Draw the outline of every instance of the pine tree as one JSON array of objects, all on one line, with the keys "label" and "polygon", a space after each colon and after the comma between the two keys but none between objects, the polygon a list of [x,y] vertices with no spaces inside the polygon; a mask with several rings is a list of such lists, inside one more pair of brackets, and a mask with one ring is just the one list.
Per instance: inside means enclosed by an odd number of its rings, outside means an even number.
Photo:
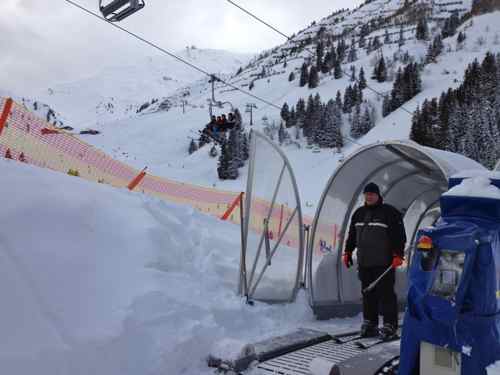
[{"label": "pine tree", "polygon": [[322,105],[319,114],[319,120],[318,125],[315,130],[314,133],[314,143],[315,143],[320,147],[328,147],[326,146],[325,146],[327,135],[326,136],[327,127],[327,123],[326,106]]},{"label": "pine tree", "polygon": [[316,65],[318,68],[322,67],[323,63],[324,46],[322,41],[321,40],[317,43],[316,50]]},{"label": "pine tree", "polygon": [[429,36],[429,31],[427,21],[423,16],[419,21],[417,25],[416,32],[416,39],[425,41],[428,40]]},{"label": "pine tree", "polygon": [[295,73],[292,71],[289,76],[288,79],[289,82],[291,82],[295,80]]},{"label": "pine tree", "polygon": [[354,65],[351,65],[350,68],[350,80],[351,82],[355,82],[356,80],[356,69]]},{"label": "pine tree", "polygon": [[337,92],[335,101],[338,108],[342,108],[342,96],[340,90],[337,91]]},{"label": "pine tree", "polygon": [[387,28],[385,29],[384,40],[384,44],[390,44],[391,42],[390,34],[389,33]]},{"label": "pine tree", "polygon": [[382,116],[385,117],[389,114],[390,114],[392,110],[390,97],[386,95],[384,95],[383,103],[382,108]]},{"label": "pine tree", "polygon": [[317,87],[319,83],[319,75],[316,67],[313,65],[310,70],[309,77],[308,87],[311,89],[313,89]]},{"label": "pine tree", "polygon": [[349,50],[348,57],[348,62],[351,63],[357,60],[357,52],[354,40],[354,37],[351,43],[351,46]]},{"label": "pine tree", "polygon": [[392,111],[400,107],[405,101],[405,92],[406,92],[403,75],[401,68],[399,68],[396,77],[391,93],[389,110]]},{"label": "pine tree", "polygon": [[189,147],[188,152],[190,155],[194,153],[194,152],[198,150],[198,146],[194,140],[195,139],[191,139],[191,141]]},{"label": "pine tree", "polygon": [[476,131],[475,127],[469,126],[467,129],[461,146],[460,153],[474,160],[479,161],[479,145],[475,142],[477,142],[475,133]]},{"label": "pine tree", "polygon": [[375,65],[372,78],[377,80],[379,82],[385,82],[387,79],[387,71],[384,56],[381,56],[379,62]]},{"label": "pine tree", "polygon": [[285,122],[286,123],[288,123],[290,116],[290,112],[288,104],[285,102],[283,105],[280,113],[281,117]]},{"label": "pine tree", "polygon": [[380,48],[381,46],[380,40],[379,40],[378,36],[375,36],[373,39],[372,44],[371,46],[372,50],[376,50]]},{"label": "pine tree", "polygon": [[369,55],[373,50],[373,44],[372,39],[369,39],[366,48],[367,55]]},{"label": "pine tree", "polygon": [[398,43],[398,46],[401,47],[405,44],[404,32],[404,28],[402,25],[400,28]]},{"label": "pine tree", "polygon": [[323,74],[325,74],[329,73],[333,66],[332,56],[331,51],[328,51],[325,56],[322,64],[320,69]]},{"label": "pine tree", "polygon": [[237,168],[241,168],[244,164],[242,153],[243,131],[241,126],[235,126],[230,130],[229,135],[229,144],[230,152],[232,157],[231,161],[233,166]]},{"label": "pine tree", "polygon": [[354,105],[359,104],[361,103],[361,99],[359,95],[359,89],[356,83],[352,86],[351,97],[351,101],[353,104]]},{"label": "pine tree", "polygon": [[295,110],[295,106],[294,108],[293,105],[290,111],[290,114],[289,119],[286,123],[286,127],[288,128],[291,127],[296,126],[297,122],[297,118]]},{"label": "pine tree", "polygon": [[335,143],[335,147],[339,149],[343,147],[344,145],[343,139],[341,131],[343,124],[342,110],[341,106],[336,103],[335,107],[334,118],[335,125],[334,130]]},{"label": "pine tree", "polygon": [[217,170],[219,179],[223,180],[232,179],[236,179],[238,176],[238,169],[233,161],[233,157],[232,152],[230,145],[230,141],[226,140],[221,143],[221,152],[219,157],[219,161]]},{"label": "pine tree", "polygon": [[262,69],[260,74],[260,78],[265,78],[266,76],[266,70],[265,66],[262,66]]},{"label": "pine tree", "polygon": [[296,117],[297,125],[298,127],[302,127],[304,123],[304,119],[306,115],[306,104],[304,99],[302,98],[300,98],[297,103],[296,106]]},{"label": "pine tree", "polygon": [[343,74],[341,67],[341,64],[339,59],[338,58],[335,62],[334,69],[334,78],[337,79],[338,79],[342,78]]},{"label": "pine tree", "polygon": [[278,141],[281,146],[287,138],[287,134],[285,128],[285,127],[283,124],[283,122],[281,122],[280,125],[278,132]]},{"label": "pine tree", "polygon": [[360,69],[358,81],[359,81],[359,86],[361,90],[364,90],[367,86],[367,84],[363,67],[360,68]]},{"label": "pine tree", "polygon": [[463,49],[464,43],[466,39],[466,35],[465,32],[460,31],[457,37],[457,50],[459,50]]},{"label": "pine tree", "polygon": [[352,138],[357,139],[361,137],[363,135],[362,130],[361,118],[360,105],[356,104],[354,108],[354,110],[352,118],[350,134]]},{"label": "pine tree", "polygon": [[365,35],[361,34],[359,40],[358,39],[358,44],[359,48],[364,48],[366,44],[366,40]]},{"label": "pine tree", "polygon": [[365,108],[362,116],[360,122],[361,120],[361,125],[362,135],[366,134],[373,128],[374,124],[368,106],[365,106]]},{"label": "pine tree", "polygon": [[424,141],[425,137],[423,133],[424,133],[424,129],[422,127],[421,120],[420,122],[421,116],[420,107],[418,107],[415,111],[412,116],[412,124],[410,134],[410,139],[415,142],[419,144],[424,145]]},{"label": "pine tree", "polygon": [[312,130],[314,126],[313,121],[314,123],[315,110],[314,99],[312,95],[308,97],[303,124],[303,133],[305,137],[309,140],[313,132],[313,130]]},{"label": "pine tree", "polygon": [[305,63],[304,62],[301,68],[301,72],[299,85],[300,87],[304,87],[309,81],[308,65]]},{"label": "pine tree", "polygon": [[336,139],[338,135],[336,119],[336,105],[334,100],[330,99],[326,105],[322,119],[322,130],[321,137],[318,141],[320,147],[332,148],[336,147],[337,143],[337,139]]},{"label": "pine tree", "polygon": [[244,132],[243,134],[242,149],[242,157],[244,161],[245,161],[249,159],[249,141],[247,133]]},{"label": "pine tree", "polygon": [[340,64],[342,63],[346,56],[345,57],[348,48],[346,44],[344,39],[340,39],[337,45],[336,53],[337,55],[337,59]]},{"label": "pine tree", "polygon": [[457,11],[456,11],[452,13],[452,14],[445,22],[442,32],[442,37],[443,39],[454,35],[455,34],[457,29],[460,24],[460,19]]},{"label": "pine tree", "polygon": [[437,35],[433,40],[432,44],[429,45],[429,48],[427,53],[426,60],[427,63],[436,62],[436,58],[442,53],[444,46],[442,40],[441,35]]},{"label": "pine tree", "polygon": [[314,96],[313,103],[312,116],[310,120],[311,130],[309,138],[310,143],[313,143],[317,136],[317,132],[319,131],[321,123],[321,119],[323,114],[323,106],[319,92]]},{"label": "pine tree", "polygon": [[498,126],[495,121],[493,108],[491,108],[491,104],[487,97],[482,97],[477,104],[477,109],[473,109],[473,113],[477,113],[476,120],[476,127],[477,129],[475,135],[477,140],[477,144],[481,146],[478,149],[478,161],[489,169],[493,169],[499,157],[499,147],[498,149],[499,133]]},{"label": "pine tree", "polygon": [[355,104],[352,101],[352,95],[353,97],[352,90],[352,86],[350,85],[346,87],[344,95],[343,108],[343,112],[346,113],[351,113],[352,106]]}]

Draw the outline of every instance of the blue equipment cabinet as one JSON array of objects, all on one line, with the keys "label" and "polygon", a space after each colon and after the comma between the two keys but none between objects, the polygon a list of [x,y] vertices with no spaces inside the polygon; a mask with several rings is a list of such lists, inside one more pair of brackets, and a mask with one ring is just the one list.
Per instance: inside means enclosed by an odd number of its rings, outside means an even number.
[{"label": "blue equipment cabinet", "polygon": [[[439,361],[438,350],[447,351],[455,361],[456,372],[431,372],[432,374],[443,373],[455,373],[463,375],[486,375],[486,368],[500,359],[499,315],[500,279],[500,178],[495,177],[476,177],[471,179],[451,178],[448,186],[453,189],[440,198],[441,217],[436,225],[419,231],[417,239],[417,248],[413,256],[409,277],[408,305],[405,313],[401,345],[399,375],[412,375],[430,373],[421,367],[428,365],[419,357],[429,345],[437,350],[431,360]],[[474,193],[474,179],[477,183],[477,189]],[[491,180],[484,183],[485,178]]]}]

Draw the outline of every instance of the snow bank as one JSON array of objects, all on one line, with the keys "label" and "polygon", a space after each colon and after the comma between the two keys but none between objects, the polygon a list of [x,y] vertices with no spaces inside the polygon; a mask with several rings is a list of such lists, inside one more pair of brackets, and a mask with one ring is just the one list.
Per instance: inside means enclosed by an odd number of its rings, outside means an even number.
[{"label": "snow bank", "polygon": [[486,177],[490,179],[500,180],[500,172],[485,170],[477,169],[474,169],[470,170],[464,170],[452,176],[452,178],[464,178],[481,177]]},{"label": "snow bank", "polygon": [[498,362],[493,365],[488,367],[487,370],[488,375],[500,375],[500,362]]},{"label": "snow bank", "polygon": [[485,198],[500,199],[500,190],[496,186],[492,185],[490,179],[486,176],[478,176],[470,178],[464,179],[460,184],[454,187],[443,195],[454,196],[478,197]]},{"label": "snow bank", "polygon": [[[190,208],[169,204],[143,195],[92,183],[76,178],[6,160],[0,159],[2,205],[0,212],[0,293],[2,300],[0,319],[0,367],[5,374],[26,375],[66,375],[209,374],[204,360],[210,352],[231,353],[249,343],[292,330],[299,326],[317,326],[324,323],[315,322],[304,294],[296,304],[284,306],[272,306],[260,304],[250,307],[235,295],[239,258],[239,227],[202,215]],[[357,324],[357,320],[346,320],[342,325]]]}]

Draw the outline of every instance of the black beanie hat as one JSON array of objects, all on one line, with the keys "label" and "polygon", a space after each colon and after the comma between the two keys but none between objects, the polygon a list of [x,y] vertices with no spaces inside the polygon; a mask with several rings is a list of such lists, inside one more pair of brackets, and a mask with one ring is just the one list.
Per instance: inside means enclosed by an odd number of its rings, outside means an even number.
[{"label": "black beanie hat", "polygon": [[369,192],[378,194],[380,197],[380,190],[377,184],[370,182],[365,187],[363,191],[363,193],[365,193]]}]

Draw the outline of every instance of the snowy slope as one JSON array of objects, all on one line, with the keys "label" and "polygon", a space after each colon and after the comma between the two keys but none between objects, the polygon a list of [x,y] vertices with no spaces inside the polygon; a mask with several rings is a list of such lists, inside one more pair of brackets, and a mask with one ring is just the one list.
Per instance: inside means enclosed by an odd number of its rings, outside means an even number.
[{"label": "snowy slope", "polygon": [[[142,168],[147,165],[152,169],[152,173],[187,182],[237,191],[245,190],[246,169],[240,170],[242,177],[235,181],[219,181],[216,174],[217,160],[208,157],[209,145],[189,156],[187,151],[190,138],[195,138],[208,120],[208,108],[202,106],[210,95],[208,84],[203,80],[190,87],[193,93],[188,101],[191,105],[183,115],[180,107],[174,107],[167,112],[160,111],[133,119],[104,124],[98,128],[103,131],[102,136],[87,138],[92,142],[110,152],[115,156]],[[422,74],[423,90],[418,96],[403,105],[410,113],[427,98],[438,96],[450,87],[457,87],[462,80],[465,67],[476,58],[482,60],[487,51],[500,52],[500,46],[496,41],[500,31],[500,26],[497,21],[500,16],[500,11],[475,18],[461,27],[468,37],[462,50],[456,50],[455,36],[444,40],[445,49],[436,64],[428,64]],[[284,149],[296,173],[305,211],[309,214],[314,213],[316,203],[329,177],[333,172],[341,155],[336,154],[331,150],[324,149],[315,154],[302,142],[302,148],[298,150],[295,145],[285,146]],[[323,76],[318,89],[299,88],[297,81],[290,83],[285,73],[256,81],[252,93],[280,106],[285,102],[294,105],[300,97],[306,98],[311,94],[319,93],[324,101],[335,96],[337,90],[343,91],[352,82],[346,77],[336,80],[331,76]],[[343,152],[344,157],[364,144],[391,139],[408,139],[411,125],[411,115],[401,108],[385,118],[381,117],[381,99],[374,93],[365,88],[364,96],[377,110],[377,125],[365,136],[354,143],[347,140]],[[279,111],[249,98],[241,92],[221,88],[215,92],[217,100],[230,102],[241,110],[248,130],[249,114],[244,112],[246,103],[253,102],[259,107],[254,111],[255,129],[261,129],[261,118],[265,116],[279,124]],[[407,51],[417,61],[425,56],[427,48],[426,43],[409,39],[399,52],[396,44],[382,46],[383,55],[389,58]],[[364,68],[370,86],[379,92],[386,93],[392,88],[392,82],[379,83],[370,79],[375,52],[368,56],[363,51],[353,64],[357,69]],[[302,61],[288,61],[287,70],[298,68]],[[216,109],[216,114],[230,111],[228,106],[223,109]],[[480,38],[484,38],[484,44],[480,46],[476,41]],[[392,70],[396,70],[402,63],[395,63]],[[347,116],[344,131],[348,133]],[[344,64],[344,70],[348,70],[348,64]]]},{"label": "snowy slope", "polygon": [[2,313],[0,317],[0,367],[2,374],[29,375],[65,375],[210,374],[204,360],[210,352],[229,353],[244,344],[293,330],[300,326],[330,329],[358,324],[357,320],[315,322],[304,295],[294,304],[286,306],[272,306],[260,304],[250,307],[235,294],[239,261],[239,227],[200,214],[187,207],[173,205],[139,194],[123,191],[0,158],[0,172],[6,183],[0,185],[0,195],[4,197],[0,214],[0,293],[2,297]]},{"label": "snowy slope", "polygon": [[[134,62],[123,62],[114,66],[104,68],[100,74],[88,78],[62,84],[57,84],[36,94],[36,98],[43,101],[56,108],[66,116],[74,126],[81,128],[87,126],[91,126],[98,122],[133,116],[141,104],[154,98],[168,96],[178,89],[186,86],[201,78],[204,75],[169,57],[163,56],[150,56]],[[233,53],[225,51],[190,48],[178,53],[180,57],[210,72],[220,74],[233,72],[248,61],[250,55]]]}]

